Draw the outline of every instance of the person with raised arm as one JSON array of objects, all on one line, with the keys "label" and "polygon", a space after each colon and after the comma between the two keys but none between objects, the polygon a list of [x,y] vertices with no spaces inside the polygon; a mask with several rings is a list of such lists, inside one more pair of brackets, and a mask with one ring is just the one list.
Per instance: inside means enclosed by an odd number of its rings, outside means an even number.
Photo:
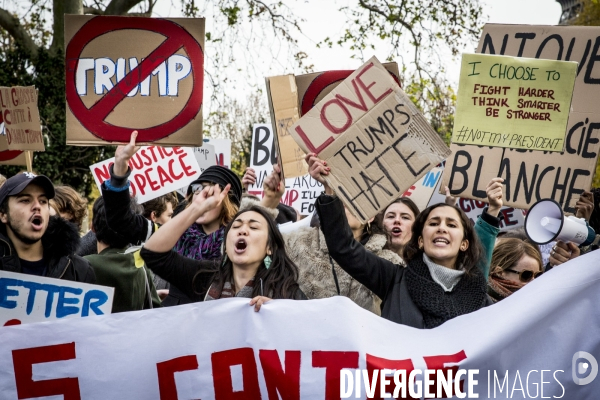
[{"label": "person with raised arm", "polygon": [[262,207],[252,206],[250,209],[238,212],[224,230],[224,249],[222,258],[210,260],[196,260],[184,257],[172,249],[178,239],[187,228],[204,215],[218,208],[227,196],[231,186],[227,185],[222,191],[218,185],[204,187],[195,191],[189,206],[160,229],[146,242],[141,251],[141,255],[150,269],[180,289],[194,301],[204,301],[235,297],[253,298],[250,303],[258,311],[263,304],[271,299],[306,299],[297,282],[298,269],[286,254],[283,240],[272,217]]},{"label": "person with raised arm", "polygon": [[383,259],[365,250],[353,237],[347,221],[342,202],[328,185],[323,176],[330,174],[330,168],[312,152],[306,158],[311,176],[324,184],[326,191],[317,199],[316,208],[321,222],[321,226],[330,254],[341,268],[380,297],[382,301],[382,317],[395,322],[418,328],[434,328],[455,317],[475,311],[492,303],[487,293],[487,278],[481,270],[481,263],[485,263],[485,255],[476,233],[468,217],[458,207],[442,203],[430,206],[420,213],[412,226],[411,238],[404,247],[403,252],[406,268]]}]

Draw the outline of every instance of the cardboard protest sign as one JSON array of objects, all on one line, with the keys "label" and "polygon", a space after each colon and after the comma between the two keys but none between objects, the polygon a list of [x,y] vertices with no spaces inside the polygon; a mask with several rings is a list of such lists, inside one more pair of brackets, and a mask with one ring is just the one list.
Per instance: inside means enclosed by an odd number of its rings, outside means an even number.
[{"label": "cardboard protest sign", "polygon": [[563,151],[564,142],[575,78],[577,71],[577,62],[543,60],[493,55],[470,54],[463,53],[452,143],[538,150]]},{"label": "cardboard protest sign", "polygon": [[[518,228],[524,225],[526,211],[508,206],[503,206],[500,212],[504,218],[500,222],[500,230],[505,231]],[[463,210],[472,222],[475,223],[478,217],[488,205],[487,201],[476,200],[459,197],[456,204],[459,208]],[[440,179],[429,201],[428,206],[444,202],[445,201],[444,188],[442,180]]]},{"label": "cardboard protest sign", "polygon": [[[296,122],[301,116],[305,114],[344,80],[354,72],[354,70],[333,70],[300,75],[286,75],[266,78],[267,94],[269,103],[272,125],[276,127],[275,149],[279,149],[281,156],[281,165],[287,178],[304,175],[308,172],[306,163],[304,161],[304,153],[289,135],[288,128]],[[400,85],[398,65],[394,62],[382,64]]]},{"label": "cardboard protest sign", "polygon": [[74,145],[98,145],[117,142],[128,142],[131,131],[138,130],[140,143],[151,143],[170,146],[181,145],[202,146],[202,113],[204,58],[204,19],[181,18],[167,19],[109,16],[65,15],[66,92],[67,106],[67,143]]},{"label": "cardboard protest sign", "polygon": [[4,134],[0,134],[0,165],[20,165],[27,166],[27,151],[15,150],[9,150],[6,136]]},{"label": "cardboard protest sign", "polygon": [[72,318],[111,314],[114,292],[115,288],[25,274],[4,271],[0,271],[0,326],[22,324]]},{"label": "cardboard protest sign", "polygon": [[[136,196],[139,203],[143,203],[168,193],[187,186],[199,176],[200,170],[192,149],[176,147],[170,148],[164,148],[157,146],[142,147],[131,159],[129,165],[132,171],[129,178],[130,184],[130,189],[132,196]],[[114,163],[114,157],[89,167],[99,190],[103,181],[110,179],[109,167]]]},{"label": "cardboard protest sign", "polygon": [[326,179],[346,205],[363,224],[410,187],[415,182],[449,155],[450,151],[441,139],[382,65],[374,57],[353,73],[289,129],[290,133],[305,152],[313,152],[328,163],[331,173]]},{"label": "cardboard protest sign", "polygon": [[283,171],[283,175],[289,177],[293,177],[305,175],[308,171],[307,165],[304,161],[304,154],[295,142],[288,132],[288,128],[292,125],[299,119],[298,100],[296,83],[293,75],[286,75],[266,78],[267,94],[272,123],[272,126],[276,127],[276,134],[273,138],[275,160]]},{"label": "cardboard protest sign", "polygon": [[[253,127],[252,145],[250,161],[250,166],[255,170],[257,179],[255,184],[249,186],[248,193],[262,198],[264,194],[262,185],[264,180],[273,170],[272,165],[276,163],[274,135],[271,125],[267,124],[258,124]],[[308,215],[314,211],[314,202],[324,189],[322,184],[314,179],[309,175],[305,174],[303,176],[285,179],[286,190],[281,201],[283,203],[296,209],[303,215]]]},{"label": "cardboard protest sign", "polygon": [[38,107],[38,94],[34,86],[25,87],[17,86],[15,87],[0,87],[0,122],[4,122],[4,133],[6,137],[9,150],[28,150],[43,151],[45,150]]},{"label": "cardboard protest sign", "polygon": [[[462,149],[463,154],[469,154],[472,162],[468,165],[466,157],[450,157],[443,177],[445,184],[453,181],[450,187],[453,194],[466,198],[483,199],[481,192],[473,183],[479,172],[505,178],[505,204],[517,208],[527,209],[536,201],[547,198],[555,199],[567,212],[575,212],[574,206],[583,190],[590,189],[600,146],[600,114],[596,105],[600,102],[600,27],[498,25],[486,24],[477,49],[481,53],[556,60],[575,61],[579,62],[566,132],[564,153],[554,152],[465,146],[461,148],[455,144],[451,146],[454,156]],[[480,176],[479,185],[485,185],[489,179]],[[468,184],[462,183],[463,178]]]},{"label": "cardboard protest sign", "polygon": [[214,150],[216,159],[216,165],[220,165],[227,168],[231,168],[231,151],[232,143],[230,139],[222,139],[206,138],[203,145],[208,144],[214,146]]}]

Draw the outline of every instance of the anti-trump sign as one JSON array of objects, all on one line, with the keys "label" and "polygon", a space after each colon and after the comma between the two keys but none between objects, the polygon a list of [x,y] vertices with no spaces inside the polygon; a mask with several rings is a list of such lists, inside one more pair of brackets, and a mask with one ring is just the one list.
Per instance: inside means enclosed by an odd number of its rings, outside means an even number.
[{"label": "anti-trump sign", "polygon": [[363,223],[375,215],[449,155],[450,151],[441,139],[383,66],[373,57],[348,77],[291,127],[287,130],[305,152],[317,153],[331,167],[331,172],[325,179],[352,213]]},{"label": "anti-trump sign", "polygon": [[233,298],[159,309],[122,313],[113,315],[1,328],[0,348],[0,391],[3,399],[24,399],[51,396],[68,400],[141,399],[204,399],[227,400],[290,399],[397,398],[410,399],[433,398],[525,399],[538,398],[595,400],[600,390],[597,361],[600,357],[600,336],[596,334],[600,325],[600,252],[592,252],[553,269],[500,302],[472,313],[455,318],[434,329],[421,330],[391,322],[359,307],[344,297],[305,301],[273,300],[263,305],[259,313],[248,305],[249,299]]},{"label": "anti-trump sign", "polygon": [[174,145],[202,146],[202,114],[204,55],[204,19],[163,19],[132,17],[65,15],[66,94],[67,104],[67,143],[75,145],[99,145],[109,142],[128,142],[131,131],[138,130],[138,142],[175,146]]},{"label": "anti-trump sign", "polygon": [[[129,163],[131,174],[129,178],[131,195],[136,196],[139,203],[143,203],[165,194],[187,186],[199,176],[200,170],[193,148],[182,148],[178,147],[168,148],[157,146],[147,146],[141,148],[131,159]],[[99,189],[103,182],[110,179],[110,166],[114,163],[115,157],[90,166],[90,170]]]}]

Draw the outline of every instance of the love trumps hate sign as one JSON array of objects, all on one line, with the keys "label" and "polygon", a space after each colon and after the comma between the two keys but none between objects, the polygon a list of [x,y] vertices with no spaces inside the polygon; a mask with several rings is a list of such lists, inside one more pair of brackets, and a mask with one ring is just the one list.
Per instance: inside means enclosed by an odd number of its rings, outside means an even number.
[{"label": "love trumps hate sign", "polygon": [[289,132],[304,151],[316,153],[331,166],[331,173],[326,177],[327,181],[354,215],[363,223],[375,215],[449,155],[450,150],[379,61],[373,57],[353,73],[290,128]]},{"label": "love trumps hate sign", "polygon": [[577,62],[544,60],[504,56],[473,54],[463,54],[452,143],[561,152],[563,151],[567,124],[577,69]]}]

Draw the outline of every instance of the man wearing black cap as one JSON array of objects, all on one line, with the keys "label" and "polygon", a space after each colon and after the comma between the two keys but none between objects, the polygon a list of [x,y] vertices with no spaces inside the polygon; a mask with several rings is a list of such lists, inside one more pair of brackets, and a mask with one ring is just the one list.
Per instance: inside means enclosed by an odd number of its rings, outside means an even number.
[{"label": "man wearing black cap", "polygon": [[95,275],[88,262],[74,254],[79,242],[79,234],[76,226],[59,217],[49,217],[49,201],[55,194],[52,182],[45,176],[25,172],[16,175],[7,180],[0,189],[0,270],[89,283],[95,283]]}]

